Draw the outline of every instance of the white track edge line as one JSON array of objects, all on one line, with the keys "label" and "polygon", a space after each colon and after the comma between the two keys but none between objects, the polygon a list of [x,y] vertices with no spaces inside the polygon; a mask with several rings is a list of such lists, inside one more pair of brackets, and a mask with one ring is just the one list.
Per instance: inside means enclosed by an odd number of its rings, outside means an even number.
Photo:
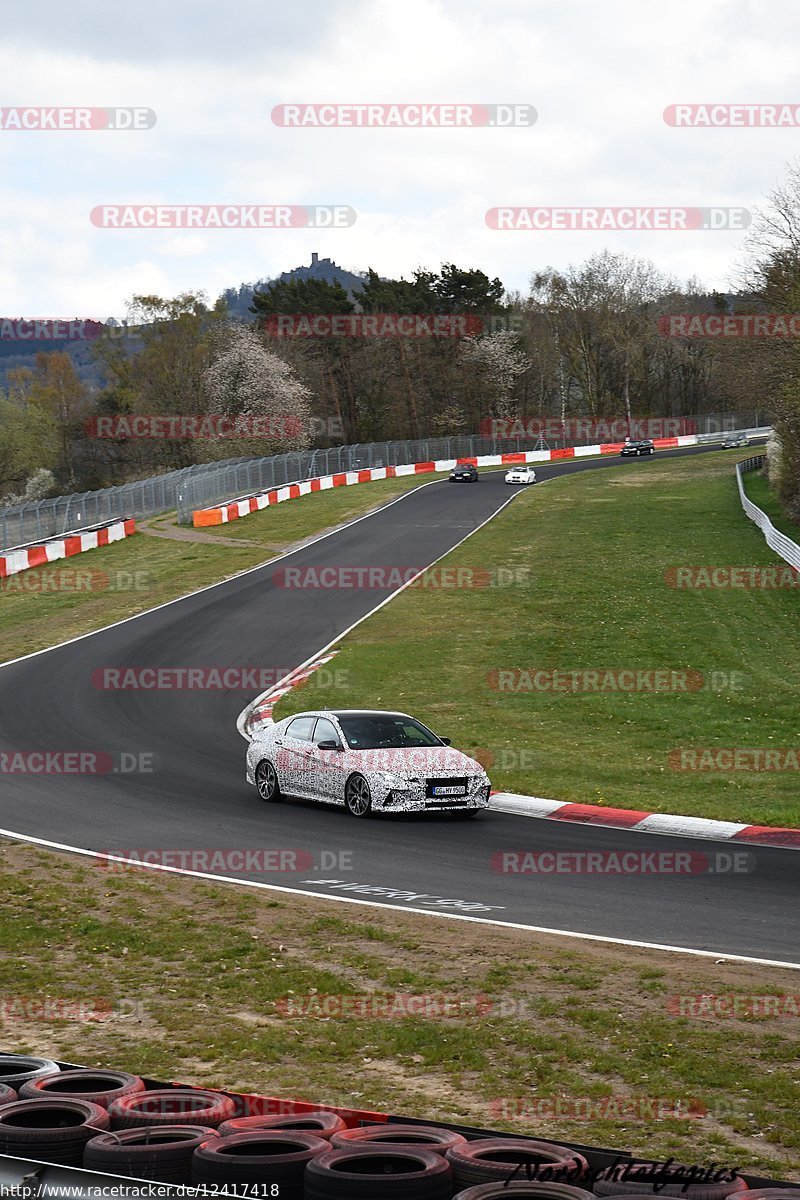
[{"label": "white track edge line", "polygon": [[787,969],[800,970],[800,963],[758,958],[716,951],[705,950],[543,927],[443,911],[402,907],[374,900],[295,888],[157,864],[147,863],[107,853],[99,852],[0,829],[0,836],[27,843],[105,861],[132,865],[136,868],[224,883],[261,890],[280,892],[343,903],[358,904],[397,912],[444,918],[548,935],[636,948],[650,949],[718,960],[723,963],[736,962]]}]

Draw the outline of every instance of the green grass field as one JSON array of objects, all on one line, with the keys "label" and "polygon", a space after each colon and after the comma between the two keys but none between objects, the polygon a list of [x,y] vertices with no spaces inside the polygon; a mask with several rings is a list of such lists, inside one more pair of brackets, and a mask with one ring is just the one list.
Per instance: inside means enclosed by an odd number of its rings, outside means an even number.
[{"label": "green grass field", "polygon": [[[731,455],[723,453],[625,466],[554,479],[523,493],[501,515],[445,559],[445,564],[498,572],[525,580],[502,588],[410,588],[350,634],[337,661],[349,686],[314,687],[314,705],[397,708],[412,712],[489,765],[495,788],[563,800],[695,815],[770,825],[800,826],[800,776],[796,770],[681,770],[681,750],[800,748],[800,684],[795,666],[800,659],[800,597],[795,589],[680,589],[669,585],[670,569],[697,566],[754,566],[778,561],[740,507]],[[504,691],[495,684],[498,671],[657,670],[700,672],[701,690],[670,694]],[[308,705],[308,688],[298,688],[279,703],[277,718]]]}]

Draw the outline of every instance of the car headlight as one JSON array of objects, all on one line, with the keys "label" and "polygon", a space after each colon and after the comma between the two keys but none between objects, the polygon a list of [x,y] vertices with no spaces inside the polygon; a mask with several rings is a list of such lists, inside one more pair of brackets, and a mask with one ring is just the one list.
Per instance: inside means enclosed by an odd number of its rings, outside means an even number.
[{"label": "car headlight", "polygon": [[409,790],[415,786],[416,781],[388,772],[380,772],[380,776],[387,787],[393,790]]}]

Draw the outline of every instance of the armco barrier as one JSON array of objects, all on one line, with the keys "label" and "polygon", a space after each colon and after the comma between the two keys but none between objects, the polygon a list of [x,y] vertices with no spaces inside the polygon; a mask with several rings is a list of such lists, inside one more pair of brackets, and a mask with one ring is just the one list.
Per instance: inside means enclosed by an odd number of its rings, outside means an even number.
[{"label": "armco barrier", "polygon": [[764,455],[746,459],[737,464],[736,475],[740,498],[745,513],[761,530],[768,545],[796,570],[800,571],[800,546],[787,536],[775,528],[768,516],[746,496],[742,478],[744,473],[761,468],[766,460]]},{"label": "armco barrier", "polygon": [[40,566],[121,540],[135,533],[135,520],[123,519],[105,525],[75,532],[62,537],[46,540],[39,543],[4,551],[0,556],[0,578],[5,578],[31,568]]},{"label": "armco barrier", "polygon": [[[556,461],[574,458],[619,453],[625,443],[618,443],[540,451],[529,451],[423,462],[345,472],[291,483],[285,487],[236,499],[221,505],[193,511],[194,527],[219,525],[287,500],[314,492],[388,478],[450,471],[458,463],[472,463],[479,467],[485,467]],[[654,440],[656,450],[672,449],[699,443],[696,435]]]}]

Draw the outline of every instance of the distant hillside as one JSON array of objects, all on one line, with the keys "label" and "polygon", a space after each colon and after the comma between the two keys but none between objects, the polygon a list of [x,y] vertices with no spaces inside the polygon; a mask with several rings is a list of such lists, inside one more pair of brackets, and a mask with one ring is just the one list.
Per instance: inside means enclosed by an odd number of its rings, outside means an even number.
[{"label": "distant hillside", "polygon": [[338,282],[347,292],[351,301],[362,288],[366,280],[366,275],[355,274],[338,265],[330,258],[320,259],[317,252],[312,252],[311,265],[298,267],[282,273],[274,279],[262,279],[249,284],[243,284],[236,288],[230,288],[222,293],[221,298],[225,303],[231,315],[243,321],[252,321],[255,315],[249,312],[254,292],[266,289],[271,282],[316,279],[331,283]]},{"label": "distant hillside", "polygon": [[[25,341],[12,341],[0,339],[0,388],[7,388],[7,371],[23,367],[33,370],[36,353],[68,352],[72,358],[77,374],[91,393],[101,390],[106,384],[102,367],[95,360],[91,352],[91,342],[55,340],[32,343]],[[366,277],[349,271],[339,266],[329,258],[320,259],[317,253],[313,251],[311,265],[297,267],[278,276],[282,280],[317,278],[331,282],[338,281],[347,290],[350,297],[362,287]],[[231,316],[249,323],[255,319],[250,309],[254,292],[266,288],[273,279],[264,278],[226,289],[221,296]]]}]

